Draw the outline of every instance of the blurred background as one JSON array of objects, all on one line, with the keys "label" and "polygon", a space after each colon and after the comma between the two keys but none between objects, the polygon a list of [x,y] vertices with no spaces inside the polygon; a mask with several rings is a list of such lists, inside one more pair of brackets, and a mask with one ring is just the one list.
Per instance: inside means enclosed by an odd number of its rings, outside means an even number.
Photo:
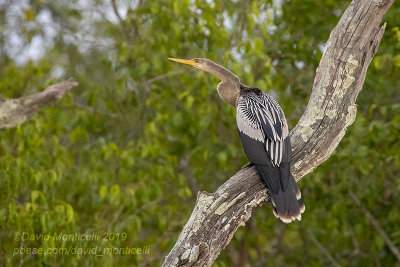
[{"label": "blurred background", "polygon": [[[20,0],[0,0],[0,93],[2,97],[15,98],[41,91],[50,85],[72,76],[80,83],[61,100],[43,109],[30,120],[16,128],[0,130],[0,266],[160,266],[177,239],[193,208],[198,190],[212,192],[247,162],[237,132],[234,108],[220,100],[215,88],[219,81],[215,77],[186,66],[168,61],[167,57],[187,58],[207,57],[231,69],[244,83],[258,87],[275,97],[285,111],[290,129],[294,127],[304,111],[310,95],[315,71],[330,33],[350,1],[316,0],[269,1],[265,0],[154,0]],[[330,159],[301,180],[300,185],[307,208],[301,222],[285,225],[276,220],[268,206],[259,207],[246,226],[237,231],[231,243],[215,262],[216,266],[399,266],[398,260],[372,225],[371,221],[349,195],[356,195],[395,246],[400,247],[400,3],[396,1],[385,17],[387,27],[379,49],[369,68],[363,90],[357,99],[358,109],[357,118]],[[151,247],[148,255],[106,255],[102,257],[79,255],[13,255],[14,248],[43,247]],[[92,241],[14,241],[12,234],[16,232],[42,233],[127,233],[127,240]]]}]

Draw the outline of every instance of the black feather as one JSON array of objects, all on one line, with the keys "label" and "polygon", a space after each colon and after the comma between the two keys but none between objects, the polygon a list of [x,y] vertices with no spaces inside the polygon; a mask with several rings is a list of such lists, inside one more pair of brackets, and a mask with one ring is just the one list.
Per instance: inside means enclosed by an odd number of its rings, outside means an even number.
[{"label": "black feather", "polygon": [[269,155],[266,151],[264,143],[261,142],[251,138],[245,134],[239,131],[239,135],[241,139],[243,147],[247,157],[252,163],[257,164],[265,165],[270,163]]}]

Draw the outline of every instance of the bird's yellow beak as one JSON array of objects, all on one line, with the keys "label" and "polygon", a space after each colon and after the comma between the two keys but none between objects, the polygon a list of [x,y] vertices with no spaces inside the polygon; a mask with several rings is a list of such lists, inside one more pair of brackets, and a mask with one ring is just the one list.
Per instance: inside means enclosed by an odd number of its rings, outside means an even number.
[{"label": "bird's yellow beak", "polygon": [[197,63],[193,60],[178,59],[174,58],[168,58],[168,59],[176,62],[185,64],[193,66],[195,66],[199,64]]}]

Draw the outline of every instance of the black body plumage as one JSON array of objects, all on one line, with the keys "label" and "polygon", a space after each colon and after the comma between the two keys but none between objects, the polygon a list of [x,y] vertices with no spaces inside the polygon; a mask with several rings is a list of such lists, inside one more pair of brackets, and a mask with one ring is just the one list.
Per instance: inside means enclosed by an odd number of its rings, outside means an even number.
[{"label": "black body plumage", "polygon": [[301,214],[304,210],[304,206],[298,186],[290,171],[291,151],[290,139],[288,133],[288,128],[284,114],[278,103],[270,96],[264,93],[260,89],[256,88],[242,86],[240,92],[237,104],[237,121],[239,133],[243,146],[245,152],[250,162],[254,164],[261,178],[266,185],[270,192],[274,215],[287,223],[295,219],[301,219]]}]

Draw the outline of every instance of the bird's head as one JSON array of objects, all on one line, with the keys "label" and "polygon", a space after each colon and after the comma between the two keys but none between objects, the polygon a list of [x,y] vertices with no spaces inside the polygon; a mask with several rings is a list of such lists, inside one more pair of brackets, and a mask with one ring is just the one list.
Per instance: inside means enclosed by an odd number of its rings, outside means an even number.
[{"label": "bird's head", "polygon": [[208,59],[204,58],[196,58],[188,60],[184,59],[168,58],[170,60],[180,63],[186,64],[194,67],[201,70],[206,71],[210,71],[215,64],[214,62]]},{"label": "bird's head", "polygon": [[217,90],[221,98],[225,101],[236,107],[238,96],[239,98],[241,84],[239,78],[233,73],[229,70],[223,67],[208,59],[204,58],[196,58],[189,60],[183,59],[169,58],[170,60],[181,63],[189,65],[212,74],[221,80],[217,87]]}]

